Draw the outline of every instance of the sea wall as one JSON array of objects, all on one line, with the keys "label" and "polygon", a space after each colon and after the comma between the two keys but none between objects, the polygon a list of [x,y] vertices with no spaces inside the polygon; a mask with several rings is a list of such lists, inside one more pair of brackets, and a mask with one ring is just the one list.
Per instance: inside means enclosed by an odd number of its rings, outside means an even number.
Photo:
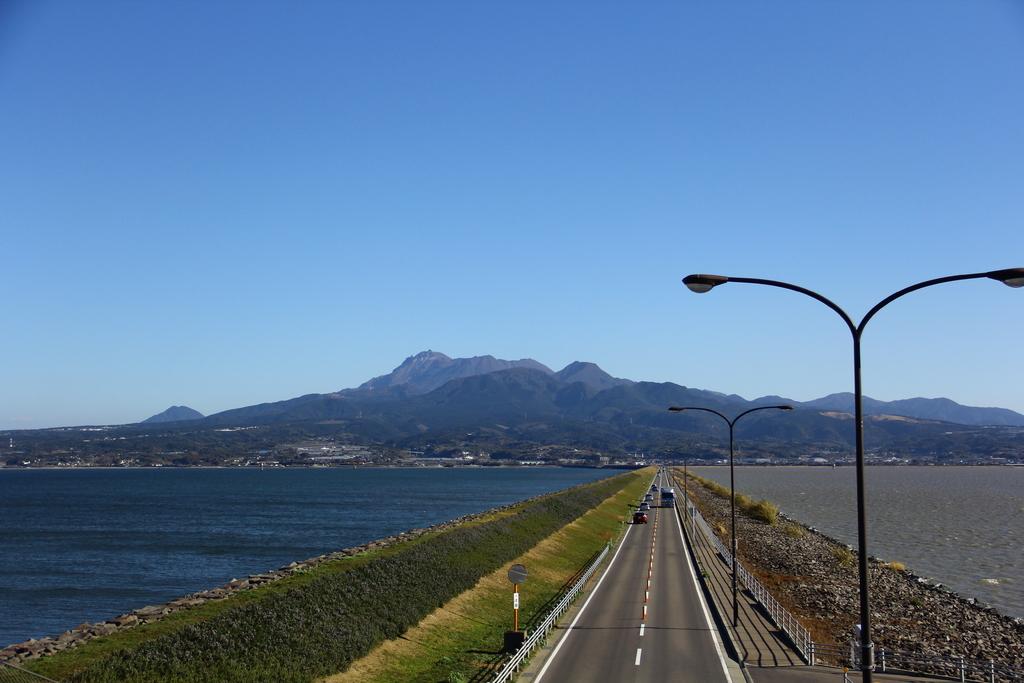
[{"label": "sea wall", "polygon": [[504,511],[551,494],[542,494],[528,499],[482,512],[463,516],[425,528],[416,528],[359,545],[289,564],[268,572],[250,575],[242,579],[233,579],[224,585],[180,597],[163,604],[146,606],[101,622],[81,624],[57,636],[32,639],[10,645],[0,650],[0,660],[16,664],[27,660],[68,650],[92,639],[158,621],[171,614],[215,601],[224,600],[240,592],[251,590],[311,569],[322,563],[354,556],[368,551],[377,550],[433,532],[446,530],[497,512]]},{"label": "sea wall", "polygon": [[[994,660],[996,664],[1024,671],[1024,619],[1009,617],[971,597],[960,596],[938,582],[879,558],[868,558],[873,638],[877,647],[929,657],[964,658],[978,660]],[[811,632],[815,641],[848,647],[854,625],[859,622],[857,555],[851,547],[782,514],[774,525],[737,515],[737,534],[740,560]],[[730,508],[728,499],[717,496],[691,480],[689,492],[701,512],[726,543]],[[972,558],[966,555],[961,561],[972,562]]]}]

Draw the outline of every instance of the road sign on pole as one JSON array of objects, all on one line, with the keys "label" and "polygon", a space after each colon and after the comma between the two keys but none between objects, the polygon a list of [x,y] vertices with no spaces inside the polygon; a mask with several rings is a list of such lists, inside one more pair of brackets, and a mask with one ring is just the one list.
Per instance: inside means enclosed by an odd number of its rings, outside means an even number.
[{"label": "road sign on pole", "polygon": [[524,583],[528,576],[528,572],[525,566],[521,564],[513,564],[508,571],[508,578],[511,583],[516,584]]},{"label": "road sign on pole", "polygon": [[507,576],[509,580],[513,585],[513,630],[505,632],[505,651],[510,653],[518,650],[524,642],[525,633],[519,631],[519,611],[520,605],[519,584],[525,582],[528,576],[528,572],[525,566],[521,564],[514,564],[509,568]]},{"label": "road sign on pole", "polygon": [[519,631],[519,599],[518,584],[514,584],[513,604],[514,612],[514,631]]}]

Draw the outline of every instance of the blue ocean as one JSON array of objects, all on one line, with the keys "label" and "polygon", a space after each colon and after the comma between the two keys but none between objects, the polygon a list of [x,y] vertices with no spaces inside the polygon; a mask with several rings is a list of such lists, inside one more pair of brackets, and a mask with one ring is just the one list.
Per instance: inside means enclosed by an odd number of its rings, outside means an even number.
[{"label": "blue ocean", "polygon": [[108,469],[0,470],[0,645],[58,633],[84,622],[101,621],[142,606],[161,603],[238,578],[417,527],[422,527],[617,473],[613,471],[569,468],[349,469],[146,469]]}]

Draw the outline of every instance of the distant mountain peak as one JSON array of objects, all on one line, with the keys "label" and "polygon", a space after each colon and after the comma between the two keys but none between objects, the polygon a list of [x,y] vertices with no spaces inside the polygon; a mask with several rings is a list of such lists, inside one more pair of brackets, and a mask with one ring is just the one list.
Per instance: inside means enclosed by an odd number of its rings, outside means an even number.
[{"label": "distant mountain peak", "polygon": [[451,361],[452,359],[444,353],[438,352],[428,349],[429,350],[422,351],[407,358],[403,363],[404,364],[409,362],[440,361]]},{"label": "distant mountain peak", "polygon": [[513,361],[498,359],[490,355],[476,356],[469,358],[452,358],[442,353],[431,350],[426,350],[409,357],[390,373],[373,378],[359,387],[358,391],[379,391],[400,387],[412,395],[427,393],[454,379],[476,376],[516,368],[526,368],[543,372],[549,375],[555,374],[549,368],[532,359],[522,359]]},{"label": "distant mountain peak", "polygon": [[631,380],[616,378],[607,373],[595,363],[583,361],[574,361],[555,374],[558,379],[566,383],[573,383],[578,382],[600,391],[617,386],[634,383]]},{"label": "distant mountain peak", "polygon": [[585,361],[573,361],[560,371],[560,373],[571,373],[593,369],[599,371],[604,372],[596,363]]},{"label": "distant mountain peak", "polygon": [[167,409],[142,421],[143,424],[150,423],[176,422],[201,419],[205,418],[203,414],[187,406],[172,406]]}]

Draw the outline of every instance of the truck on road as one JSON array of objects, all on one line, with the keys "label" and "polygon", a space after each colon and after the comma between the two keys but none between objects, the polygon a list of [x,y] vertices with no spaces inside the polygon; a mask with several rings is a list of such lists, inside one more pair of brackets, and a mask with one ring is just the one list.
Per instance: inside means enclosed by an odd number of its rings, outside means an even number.
[{"label": "truck on road", "polygon": [[671,508],[675,506],[675,498],[674,489],[669,487],[670,488],[662,488],[660,492],[660,497],[661,507],[666,507]]}]

